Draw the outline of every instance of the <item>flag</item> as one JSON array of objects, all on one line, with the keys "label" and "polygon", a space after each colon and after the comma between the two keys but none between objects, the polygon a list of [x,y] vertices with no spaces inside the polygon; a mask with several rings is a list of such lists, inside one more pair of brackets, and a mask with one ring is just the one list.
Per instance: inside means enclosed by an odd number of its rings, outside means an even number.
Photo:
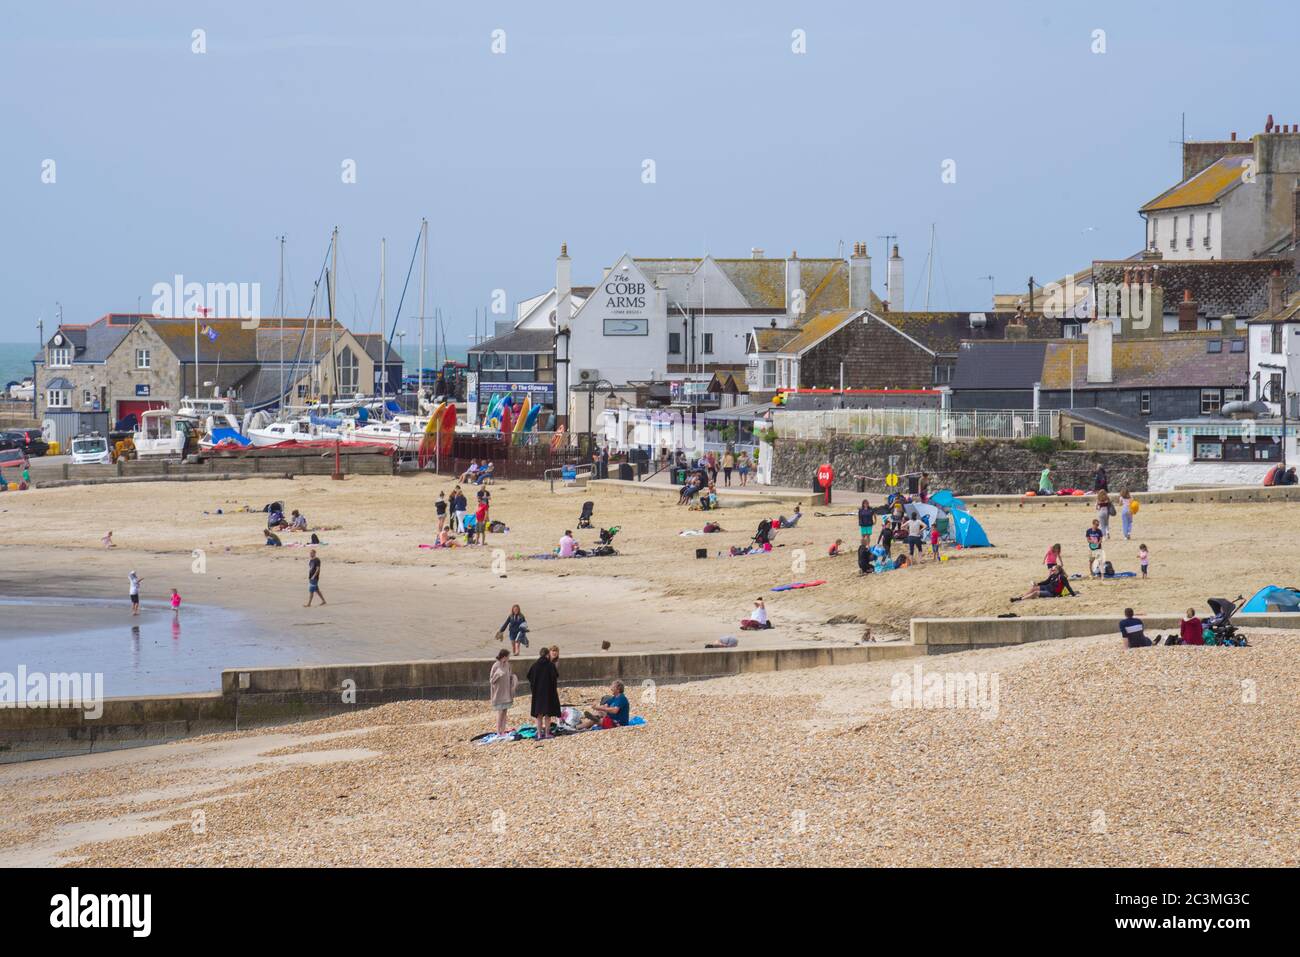
[{"label": "flag", "polygon": [[217,331],[210,326],[205,324],[199,331],[211,341],[215,341],[217,339],[218,335]]}]

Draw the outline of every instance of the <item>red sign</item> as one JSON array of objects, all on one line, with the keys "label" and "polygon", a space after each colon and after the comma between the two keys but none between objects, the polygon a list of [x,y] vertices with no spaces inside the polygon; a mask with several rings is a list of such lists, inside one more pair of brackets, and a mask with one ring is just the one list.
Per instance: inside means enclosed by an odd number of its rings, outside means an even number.
[{"label": "red sign", "polygon": [[821,465],[817,472],[817,478],[819,483],[824,489],[830,487],[833,481],[834,473],[833,467],[828,464]]}]

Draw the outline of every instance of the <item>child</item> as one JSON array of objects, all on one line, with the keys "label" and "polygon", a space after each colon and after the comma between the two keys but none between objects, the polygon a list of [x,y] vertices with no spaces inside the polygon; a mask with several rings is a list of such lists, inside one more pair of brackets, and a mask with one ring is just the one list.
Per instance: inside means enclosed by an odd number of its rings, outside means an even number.
[{"label": "child", "polygon": [[841,547],[843,543],[842,539],[837,538],[834,543],[830,547],[827,554],[831,557],[835,557],[841,554]]},{"label": "child", "polygon": [[178,613],[181,606],[182,600],[178,592],[174,587],[171,591],[171,596],[170,600],[171,606],[174,612]]},{"label": "child", "polygon": [[101,541],[104,548],[114,548],[115,544],[112,539],[113,533],[110,529],[102,538]]},{"label": "child", "polygon": [[1141,544],[1139,548],[1138,554],[1141,570],[1141,577],[1145,580],[1148,576],[1149,553],[1146,544]]},{"label": "child", "polygon": [[930,542],[932,558],[935,561],[939,561],[940,557],[939,551],[940,535],[937,527],[931,527],[929,538]]}]

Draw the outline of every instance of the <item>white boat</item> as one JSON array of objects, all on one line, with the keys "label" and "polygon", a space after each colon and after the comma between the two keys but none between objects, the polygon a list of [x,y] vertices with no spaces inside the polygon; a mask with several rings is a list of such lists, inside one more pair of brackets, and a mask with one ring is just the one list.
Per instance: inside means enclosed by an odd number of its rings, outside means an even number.
[{"label": "white boat", "polygon": [[155,409],[140,413],[138,430],[132,435],[137,457],[175,456],[179,458],[184,454],[197,424],[193,418],[169,409]]},{"label": "white boat", "polygon": [[344,430],[312,423],[307,416],[287,420],[274,422],[264,427],[247,429],[246,435],[254,447],[267,447],[290,441],[332,441],[337,439],[345,441],[352,441],[352,434]]},{"label": "white boat", "polygon": [[391,419],[382,421],[371,420],[352,429],[350,435],[353,440],[390,445],[403,452],[415,452],[419,450],[427,423],[427,418],[422,419],[415,416],[399,415]]}]

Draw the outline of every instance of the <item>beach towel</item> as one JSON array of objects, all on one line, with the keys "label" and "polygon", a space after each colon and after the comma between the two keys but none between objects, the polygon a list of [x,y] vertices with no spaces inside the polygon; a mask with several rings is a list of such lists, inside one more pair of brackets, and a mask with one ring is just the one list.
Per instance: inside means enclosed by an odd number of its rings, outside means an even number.
[{"label": "beach towel", "polygon": [[770,589],[772,591],[777,592],[814,587],[825,584],[825,580],[816,580],[809,582],[800,582],[777,586]]}]

